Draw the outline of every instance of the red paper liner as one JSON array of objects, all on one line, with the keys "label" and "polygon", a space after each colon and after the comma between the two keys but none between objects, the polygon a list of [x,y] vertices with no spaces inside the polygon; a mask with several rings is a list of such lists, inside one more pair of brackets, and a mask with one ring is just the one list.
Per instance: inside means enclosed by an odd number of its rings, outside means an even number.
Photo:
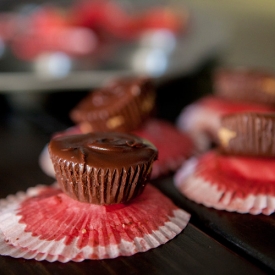
[{"label": "red paper liner", "polygon": [[120,256],[129,256],[139,252],[144,252],[165,243],[173,238],[185,228],[190,218],[189,214],[175,206],[172,201],[151,185],[147,185],[143,193],[131,202],[127,204],[117,204],[109,206],[103,206],[81,203],[68,197],[56,186],[40,186],[32,188],[23,193],[0,200],[1,211],[0,216],[0,254],[31,259],[66,262],[71,261],[82,261],[86,259],[97,259],[114,258]]},{"label": "red paper liner", "polygon": [[[156,146],[158,150],[158,159],[153,163],[153,167],[152,171],[151,178],[154,179],[158,177],[175,171],[181,166],[183,162],[191,156],[195,152],[195,147],[193,142],[190,136],[180,131],[174,126],[168,122],[162,120],[154,119],[149,119],[143,126],[137,130],[132,133],[147,140]],[[47,146],[41,152],[39,160],[40,166],[45,173],[51,177],[55,177],[55,174],[52,163],[50,159]],[[64,135],[81,134],[82,132],[79,126],[75,126],[70,128],[63,132],[56,134],[59,135]]]},{"label": "red paper liner", "polygon": [[176,123],[178,128],[183,131],[190,134],[196,146],[199,151],[204,152],[211,147],[212,142],[217,142],[217,132],[221,125],[220,120],[222,115],[235,113],[240,112],[254,111],[257,112],[275,112],[275,108],[268,106],[257,104],[233,101],[213,96],[207,96],[192,104],[183,109],[178,118]]},{"label": "red paper liner", "polygon": [[133,132],[136,135],[148,140],[154,144],[157,148],[159,153],[158,158],[153,164],[153,168],[151,178],[156,178],[167,173],[175,171],[180,167],[184,160],[190,157],[194,152],[194,145],[192,139],[188,135],[184,133],[179,131],[176,127],[168,122],[162,120],[154,119],[150,119],[139,129]]},{"label": "red paper liner", "polygon": [[177,172],[174,177],[174,182],[176,186],[183,195],[197,203],[210,207],[221,210],[233,211],[241,213],[248,213],[256,215],[261,213],[267,215],[273,214],[275,207],[275,181],[272,179],[275,178],[275,174],[274,170],[275,162],[273,158],[267,159],[250,159],[243,157],[234,157],[221,155],[215,151],[211,151],[198,158],[193,158],[186,162]]}]

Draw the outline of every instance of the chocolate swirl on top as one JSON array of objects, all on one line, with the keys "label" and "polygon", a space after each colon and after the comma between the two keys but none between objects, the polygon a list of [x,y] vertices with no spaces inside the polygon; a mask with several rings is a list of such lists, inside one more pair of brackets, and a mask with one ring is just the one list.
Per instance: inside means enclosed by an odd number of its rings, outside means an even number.
[{"label": "chocolate swirl on top", "polygon": [[49,151],[54,167],[56,174],[56,178],[62,190],[71,197],[80,201],[98,204],[104,204],[119,203],[127,201],[138,195],[143,189],[147,180],[150,176],[153,162],[157,157],[157,150],[155,146],[145,140],[130,134],[123,133],[107,132],[101,133],[97,132],[80,135],[64,136],[52,139],[49,145]]},{"label": "chocolate swirl on top", "polygon": [[128,151],[132,148],[141,148],[145,147],[145,144],[139,141],[133,139],[129,139],[111,138],[105,138],[101,139],[98,139],[87,145],[90,148],[96,150],[104,151],[106,152],[110,151],[123,152]]},{"label": "chocolate swirl on top", "polygon": [[124,165],[134,162],[142,161],[151,155],[155,155],[156,148],[148,142],[131,134],[110,132],[102,133],[96,132],[98,133],[90,133],[82,135],[65,136],[53,139],[50,144],[50,150],[54,153],[59,155],[60,157],[69,161],[80,162],[80,163],[85,162],[89,165],[93,165],[97,166],[100,164],[105,167],[111,166]]}]

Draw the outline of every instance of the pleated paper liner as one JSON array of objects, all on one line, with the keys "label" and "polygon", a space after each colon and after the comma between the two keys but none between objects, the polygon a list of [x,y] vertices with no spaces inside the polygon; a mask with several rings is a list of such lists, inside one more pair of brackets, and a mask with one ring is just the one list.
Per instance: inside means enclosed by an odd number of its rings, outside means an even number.
[{"label": "pleated paper liner", "polygon": [[[142,127],[132,133],[140,137],[147,139],[157,147],[159,153],[158,158],[153,164],[151,178],[154,179],[160,176],[168,174],[169,172],[173,172],[177,170],[185,160],[189,158],[195,151],[195,147],[193,142],[190,137],[186,134],[178,130],[170,123],[162,120],[156,119],[149,119]],[[56,177],[54,171],[49,155],[47,145],[41,153],[39,159],[39,163],[42,170],[48,175],[52,177]],[[74,126],[57,135],[66,135],[79,134],[83,133],[79,126]]]},{"label": "pleated paper liner", "polygon": [[174,182],[179,191],[188,198],[200,204],[220,210],[224,210],[232,212],[245,213],[249,213],[254,215],[261,214],[269,215],[273,213],[275,209],[275,160],[272,158],[254,158],[226,156],[221,155],[216,151],[210,151],[199,158],[193,158],[187,161],[177,172],[174,177]]},{"label": "pleated paper liner", "polygon": [[150,119],[139,129],[133,132],[136,135],[146,139],[153,143],[157,148],[159,152],[158,159],[154,162],[153,167],[151,178],[155,178],[177,170],[180,167],[184,160],[188,159],[195,151],[194,143],[188,135],[184,133],[179,131],[174,125],[166,121],[158,119]]},{"label": "pleated paper liner", "polygon": [[[66,262],[66,258],[65,260],[64,257],[58,255],[54,256],[47,254],[40,253],[36,251],[32,251],[27,249],[27,248],[16,247],[10,244],[6,241],[4,236],[2,232],[0,230],[0,254],[4,256],[10,256],[14,258],[34,259],[40,261],[45,260],[51,262],[57,261],[62,262]],[[72,260],[76,262],[83,261],[82,257],[76,257]]]},{"label": "pleated paper liner", "polygon": [[31,259],[66,262],[71,261],[82,261],[86,259],[98,259],[115,258],[119,256],[128,256],[154,248],[172,239],[184,229],[189,221],[190,215],[177,207],[170,200],[154,187],[148,184],[142,194],[132,201],[126,204],[118,204],[105,206],[81,203],[66,196],[56,185],[51,187],[41,186],[32,188],[23,193],[9,197],[0,201],[1,210],[0,217],[0,254]]}]

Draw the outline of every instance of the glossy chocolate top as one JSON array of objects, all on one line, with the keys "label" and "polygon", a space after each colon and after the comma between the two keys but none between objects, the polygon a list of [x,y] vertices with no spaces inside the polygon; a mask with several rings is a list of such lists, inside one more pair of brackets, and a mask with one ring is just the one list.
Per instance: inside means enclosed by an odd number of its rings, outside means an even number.
[{"label": "glossy chocolate top", "polygon": [[90,133],[82,135],[76,135],[53,138],[49,144],[49,149],[52,155],[59,158],[70,162],[87,165],[92,167],[103,168],[109,168],[128,167],[132,165],[137,165],[151,160],[155,160],[157,156],[157,151],[156,147],[147,141],[130,134],[123,133],[107,132],[102,133],[96,132],[98,133]]}]

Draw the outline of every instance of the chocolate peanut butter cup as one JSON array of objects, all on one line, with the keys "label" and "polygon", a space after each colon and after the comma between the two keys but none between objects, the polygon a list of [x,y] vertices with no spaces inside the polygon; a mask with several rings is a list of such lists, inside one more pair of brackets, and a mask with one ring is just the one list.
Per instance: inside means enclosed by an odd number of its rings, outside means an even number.
[{"label": "chocolate peanut butter cup", "polygon": [[275,114],[269,113],[237,113],[223,116],[221,120],[221,126],[218,132],[219,142],[220,146],[220,150],[224,153],[228,154],[241,155],[253,156],[266,157],[275,157]]},{"label": "chocolate peanut butter cup", "polygon": [[155,105],[155,91],[153,83],[151,79],[142,77],[137,78],[128,78],[118,79],[99,89],[92,92],[79,103],[70,113],[71,119],[81,127],[83,132],[110,131],[119,131],[126,132],[131,131],[139,127],[144,120],[151,115]]},{"label": "chocolate peanut butter cup", "polygon": [[49,144],[49,151],[54,167],[56,178],[62,190],[70,197],[79,201],[89,203],[104,205],[119,203],[124,203],[134,198],[142,192],[150,175],[153,163],[157,156],[157,150],[155,146],[145,140],[130,134],[123,133],[107,132],[101,133],[97,132],[80,135],[65,136],[52,139]]},{"label": "chocolate peanut butter cup", "polygon": [[228,68],[224,68],[216,71],[214,75],[214,90],[215,94],[224,98],[235,100],[252,102],[273,105],[275,104],[275,74],[268,72],[243,68],[232,69]]}]

